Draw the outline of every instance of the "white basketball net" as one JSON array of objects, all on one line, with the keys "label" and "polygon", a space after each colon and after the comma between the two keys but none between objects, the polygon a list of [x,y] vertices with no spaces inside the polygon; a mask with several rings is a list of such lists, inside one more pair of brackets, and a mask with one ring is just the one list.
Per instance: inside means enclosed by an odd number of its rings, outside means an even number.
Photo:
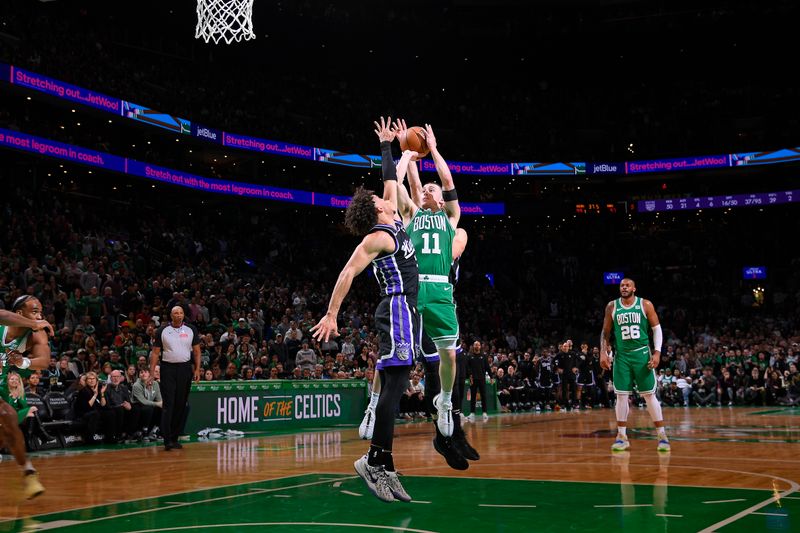
[{"label": "white basketball net", "polygon": [[252,14],[253,0],[197,0],[197,21],[195,38],[204,39],[206,43],[212,41],[217,45],[221,40],[228,44],[237,41],[255,39],[252,23]]}]

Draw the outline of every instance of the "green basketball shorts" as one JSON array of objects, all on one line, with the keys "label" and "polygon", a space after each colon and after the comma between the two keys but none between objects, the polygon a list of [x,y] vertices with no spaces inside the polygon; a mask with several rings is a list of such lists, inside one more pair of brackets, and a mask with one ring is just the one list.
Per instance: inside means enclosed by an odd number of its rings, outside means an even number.
[{"label": "green basketball shorts", "polygon": [[650,359],[650,350],[648,346],[643,349],[638,351],[625,353],[619,352],[615,355],[613,363],[613,382],[616,392],[621,393],[632,393],[635,385],[640,394],[654,393],[656,389],[656,377],[653,369],[648,368],[648,364]]},{"label": "green basketball shorts", "polygon": [[450,283],[426,282],[421,279],[419,289],[417,306],[421,322],[421,328],[431,339],[438,349],[456,349],[459,336],[459,328],[456,310],[456,305],[453,298],[453,288]]}]

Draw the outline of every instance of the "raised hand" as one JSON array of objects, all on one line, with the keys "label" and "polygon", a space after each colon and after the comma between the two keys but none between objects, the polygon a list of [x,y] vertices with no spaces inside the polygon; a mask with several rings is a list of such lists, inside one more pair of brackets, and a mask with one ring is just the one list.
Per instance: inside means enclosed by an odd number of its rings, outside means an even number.
[{"label": "raised hand", "polygon": [[326,314],[319,322],[310,329],[313,338],[317,340],[327,342],[331,335],[337,336],[339,335],[336,317]]},{"label": "raised hand", "polygon": [[606,370],[610,370],[611,368],[611,359],[608,353],[604,351],[601,351],[600,358],[600,367]]},{"label": "raised hand", "polygon": [[396,132],[391,129],[391,117],[388,117],[385,121],[384,117],[380,117],[380,125],[376,120],[374,123],[375,128],[374,132],[375,132],[381,142],[385,141],[392,142],[396,136]]},{"label": "raised hand", "polygon": [[426,141],[428,146],[431,151],[435,151],[437,147],[437,142],[432,128],[430,124],[425,124],[426,137]]},{"label": "raised hand", "polygon": [[415,160],[419,155],[419,153],[415,151],[410,150],[406,150],[402,153],[401,157],[401,161],[403,158],[411,160]]},{"label": "raised hand", "polygon": [[45,330],[50,338],[54,336],[54,329],[52,325],[48,321],[44,320],[36,320],[36,324],[34,328],[30,328],[34,331]]},{"label": "raised hand", "polygon": [[407,133],[407,129],[406,123],[404,119],[398,119],[392,123],[392,129],[395,133],[398,138],[403,134]]}]

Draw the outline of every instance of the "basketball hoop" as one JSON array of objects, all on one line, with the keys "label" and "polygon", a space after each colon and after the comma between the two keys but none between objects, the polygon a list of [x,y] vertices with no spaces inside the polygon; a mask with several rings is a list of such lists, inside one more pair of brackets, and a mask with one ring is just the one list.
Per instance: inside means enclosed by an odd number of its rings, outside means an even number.
[{"label": "basketball hoop", "polygon": [[234,41],[250,40],[255,38],[252,23],[252,14],[253,0],[197,0],[197,21],[195,38],[204,39],[206,43],[213,41],[216,45],[221,41],[230,44]]}]

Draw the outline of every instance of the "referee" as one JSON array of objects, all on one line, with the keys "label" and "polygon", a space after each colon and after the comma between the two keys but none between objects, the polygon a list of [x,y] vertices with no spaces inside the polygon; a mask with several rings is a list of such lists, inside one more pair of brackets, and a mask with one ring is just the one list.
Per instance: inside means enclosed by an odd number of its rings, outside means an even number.
[{"label": "referee", "polygon": [[467,372],[470,379],[470,413],[468,417],[469,421],[474,423],[477,395],[480,391],[483,416],[484,421],[488,421],[487,407],[486,376],[490,370],[488,363],[482,351],[482,347],[480,342],[476,340],[471,347],[467,362]]},{"label": "referee", "polygon": [[[150,361],[151,376],[155,375],[155,369],[161,357],[160,384],[163,402],[161,430],[164,439],[165,451],[175,448],[179,449],[183,446],[177,441],[185,415],[192,379],[199,382],[201,356],[198,332],[193,325],[184,323],[184,309],[180,306],[174,306],[171,311],[171,323],[160,326],[156,333]],[[192,355],[194,362],[192,366]]]}]

